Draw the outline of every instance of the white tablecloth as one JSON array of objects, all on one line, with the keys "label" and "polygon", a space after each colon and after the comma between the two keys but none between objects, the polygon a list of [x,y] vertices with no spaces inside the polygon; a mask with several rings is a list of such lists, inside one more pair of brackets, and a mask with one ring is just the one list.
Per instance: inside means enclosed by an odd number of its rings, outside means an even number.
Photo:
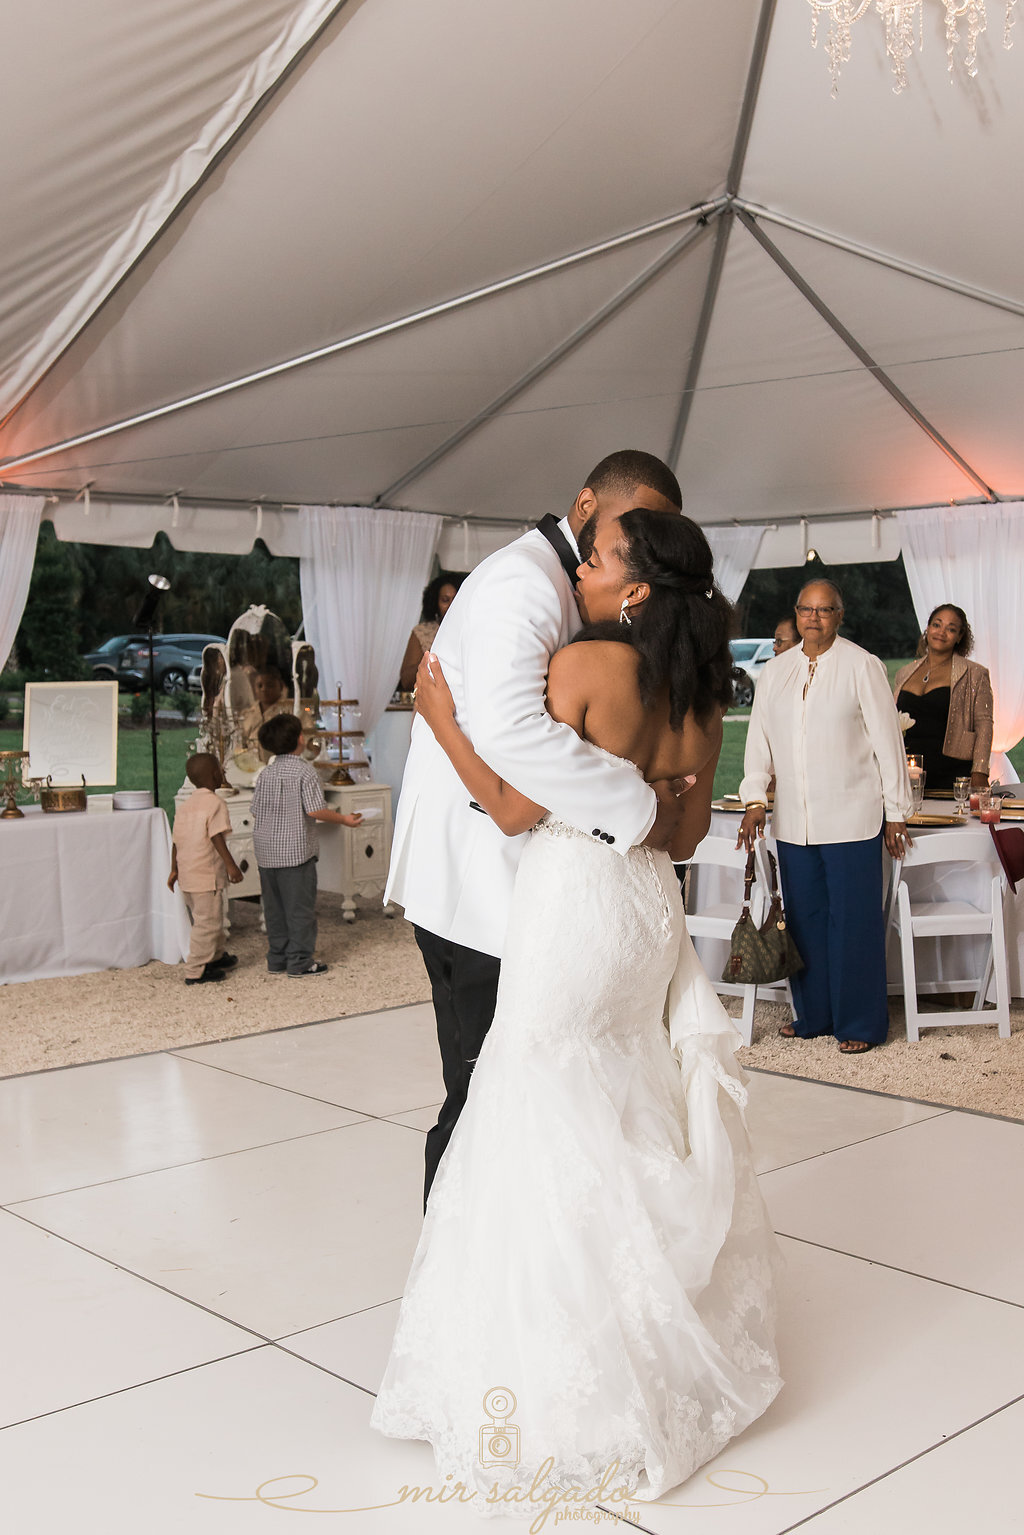
[{"label": "white tablecloth", "polygon": [[[990,832],[975,819],[960,828],[954,828],[968,858],[975,866],[943,865],[914,870],[912,850],[904,864],[904,876],[914,900],[942,899],[987,902],[986,884],[992,872],[983,862],[992,846]],[[915,940],[918,973],[920,981],[961,980],[978,974],[983,967],[988,941],[974,938],[935,938]],[[1015,997],[1024,996],[1024,884],[1015,897],[1008,892],[1004,908],[1010,992]],[[714,867],[694,872],[693,907],[727,900],[737,892],[737,918],[742,890],[741,878]],[[703,964],[713,978],[722,974],[729,948],[723,940],[704,939],[695,943]],[[736,839],[741,815],[713,810],[709,836]],[[902,975],[897,934],[891,934],[886,962],[890,984],[900,982]],[[950,803],[938,801],[924,804],[927,813],[951,813]],[[946,828],[911,828],[912,838],[924,838]],[[883,849],[884,879],[889,882],[889,860]]]},{"label": "white tablecloth", "polygon": [[389,706],[366,742],[373,769],[373,782],[391,787],[391,812],[393,817],[398,800],[410,745],[412,723],[414,716],[411,708]]},{"label": "white tablecloth", "polygon": [[172,835],[163,810],[44,813],[36,806],[26,808],[24,819],[0,821],[0,982],[9,982],[139,966],[152,959],[177,964],[188,951],[189,920],[180,891],[167,890]]}]

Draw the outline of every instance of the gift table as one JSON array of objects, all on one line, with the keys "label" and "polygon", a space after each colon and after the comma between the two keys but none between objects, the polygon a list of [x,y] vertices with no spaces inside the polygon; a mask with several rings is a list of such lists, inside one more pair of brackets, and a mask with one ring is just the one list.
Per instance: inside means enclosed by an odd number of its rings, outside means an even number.
[{"label": "gift table", "polygon": [[180,893],[167,890],[171,850],[171,832],[163,810],[45,813],[37,806],[25,807],[24,818],[0,822],[0,979],[3,983],[143,965],[153,958],[173,965],[184,958],[189,944],[189,919]]}]

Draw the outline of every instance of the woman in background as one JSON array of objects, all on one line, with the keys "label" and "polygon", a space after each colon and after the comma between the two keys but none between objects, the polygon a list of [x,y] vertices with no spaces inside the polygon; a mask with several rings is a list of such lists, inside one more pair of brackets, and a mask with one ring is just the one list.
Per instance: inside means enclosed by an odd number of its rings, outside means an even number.
[{"label": "woman in background", "polygon": [[772,824],[789,927],[806,968],[791,981],[796,1019],[778,1030],[785,1039],[834,1035],[843,1055],[860,1054],[885,1041],[889,1025],[882,898],[882,843],[892,858],[902,858],[910,842],[905,825],[912,799],[900,730],[882,661],[838,635],[844,613],[842,595],[833,582],[818,578],[799,593],[794,613],[802,643],[770,662],[761,673],[749,722],[740,795],[746,805],[738,840],[749,853],[766,830],[768,781],[776,776]]},{"label": "woman in background", "polygon": [[966,659],[973,647],[973,635],[964,610],[946,602],[933,610],[918,646],[917,659],[897,672],[893,687],[898,709],[912,717],[915,723],[907,730],[904,740],[907,752],[921,757],[926,775],[926,790],[952,791],[956,777],[971,776],[972,787],[987,787],[993,728],[993,699],[989,672],[984,666]]},{"label": "woman in background", "polygon": [[409,692],[415,687],[417,670],[425,653],[431,648],[441,622],[466,576],[464,572],[441,571],[423,590],[421,619],[411,632],[401,667],[398,691]]},{"label": "woman in background", "polygon": [[773,648],[775,657],[794,647],[801,642],[795,619],[790,616],[784,616],[777,624],[774,631]]}]

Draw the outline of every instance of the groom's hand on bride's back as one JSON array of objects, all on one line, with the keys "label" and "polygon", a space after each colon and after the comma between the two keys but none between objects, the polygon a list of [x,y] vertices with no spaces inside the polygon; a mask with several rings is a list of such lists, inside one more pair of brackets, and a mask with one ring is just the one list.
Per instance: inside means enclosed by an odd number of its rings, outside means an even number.
[{"label": "groom's hand on bride's back", "polygon": [[653,781],[651,785],[657,796],[657,810],[654,822],[642,845],[660,851],[668,850],[682,822],[684,797],[697,780],[694,774],[681,777]]}]

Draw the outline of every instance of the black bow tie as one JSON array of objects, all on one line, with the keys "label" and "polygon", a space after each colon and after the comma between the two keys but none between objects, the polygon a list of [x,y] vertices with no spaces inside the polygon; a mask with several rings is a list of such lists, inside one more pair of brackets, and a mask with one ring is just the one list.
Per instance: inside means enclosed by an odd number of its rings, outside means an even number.
[{"label": "black bow tie", "polygon": [[560,528],[558,520],[551,514],[546,514],[537,525],[537,529],[548,541],[555,551],[574,589],[578,583],[578,569],[580,559]]}]

